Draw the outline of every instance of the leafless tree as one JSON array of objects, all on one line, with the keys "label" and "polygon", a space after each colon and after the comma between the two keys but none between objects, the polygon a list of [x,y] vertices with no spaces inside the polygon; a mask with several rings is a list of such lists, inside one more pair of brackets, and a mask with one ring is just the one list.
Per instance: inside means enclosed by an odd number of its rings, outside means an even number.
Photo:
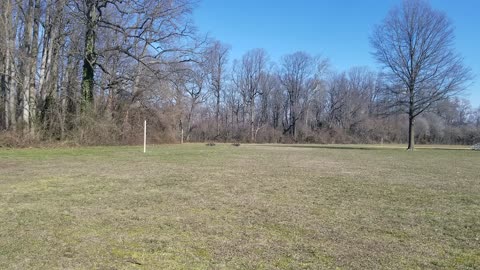
[{"label": "leafless tree", "polygon": [[5,101],[5,119],[6,123],[5,126],[11,130],[16,130],[17,122],[17,104],[18,102],[17,95],[20,83],[20,79],[18,76],[18,57],[17,59],[18,52],[17,35],[21,20],[19,4],[16,0],[2,1],[2,27],[1,29],[5,40],[3,45],[4,51],[3,55],[5,59],[3,78],[3,82]]},{"label": "leafless tree", "polygon": [[207,84],[207,77],[208,75],[205,61],[200,61],[197,63],[192,63],[188,64],[188,68],[183,72],[182,79],[182,87],[188,97],[188,101],[189,105],[187,111],[186,119],[187,129],[186,140],[189,141],[194,127],[194,123],[195,111],[198,106],[202,103],[206,101],[208,93],[206,90]]},{"label": "leafless tree", "polygon": [[462,57],[457,54],[454,49],[454,30],[450,21],[444,13],[433,9],[426,0],[404,0],[401,7],[392,9],[383,22],[376,27],[371,37],[371,44],[374,50],[373,55],[377,61],[383,65],[389,83],[387,89],[389,98],[387,100],[393,109],[408,113],[409,126],[408,149],[414,150],[414,122],[416,117],[439,101],[454,95],[465,89],[465,85],[471,78],[469,69],[464,66]]},{"label": "leafless tree", "polygon": [[472,119],[474,124],[477,129],[480,128],[480,106],[473,112]]},{"label": "leafless tree", "polygon": [[216,137],[220,136],[220,109],[221,95],[224,90],[224,84],[226,73],[226,66],[228,62],[228,54],[230,49],[229,46],[225,45],[218,41],[214,41],[212,45],[207,49],[207,63],[209,83],[210,90],[211,90],[215,99],[215,113]]},{"label": "leafless tree", "polygon": [[[131,0],[119,1],[95,0],[74,0],[77,9],[82,12],[85,29],[85,38],[82,85],[82,97],[83,107],[93,102],[93,88],[95,84],[95,68],[99,67],[103,72],[108,72],[108,68],[102,64],[101,59],[105,53],[113,51],[137,61],[156,73],[160,76],[160,68],[171,63],[176,63],[189,60],[189,56],[197,46],[195,42],[195,30],[188,16],[191,12],[193,3],[189,1],[179,0],[172,1],[168,0],[149,0],[135,1]],[[110,31],[120,34],[122,42],[108,45],[98,49],[97,42],[98,35],[105,32],[101,31]],[[182,42],[181,39],[189,39],[193,42]],[[145,48],[152,53],[144,54]]]},{"label": "leafless tree", "polygon": [[320,85],[320,76],[327,66],[327,61],[313,57],[303,52],[297,52],[286,56],[282,60],[280,75],[280,80],[286,91],[288,99],[286,115],[284,125],[284,132],[290,134],[295,140],[297,133],[297,122],[307,110],[308,103],[313,92],[317,90]]},{"label": "leafless tree", "polygon": [[255,142],[255,103],[256,99],[261,93],[260,85],[265,73],[267,67],[268,57],[266,51],[262,49],[255,49],[246,53],[242,58],[241,62],[234,67],[234,75],[233,79],[235,84],[241,93],[245,104],[248,109],[249,119],[250,141]]}]

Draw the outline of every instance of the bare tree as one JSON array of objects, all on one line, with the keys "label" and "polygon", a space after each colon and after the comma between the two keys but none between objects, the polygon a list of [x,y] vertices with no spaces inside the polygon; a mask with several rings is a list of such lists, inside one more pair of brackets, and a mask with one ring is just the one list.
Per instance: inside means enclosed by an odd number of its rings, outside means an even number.
[{"label": "bare tree", "polygon": [[241,62],[234,69],[234,77],[233,79],[235,84],[240,91],[243,97],[245,105],[248,107],[249,121],[250,139],[251,143],[255,141],[255,103],[256,99],[261,93],[260,85],[265,73],[266,66],[268,61],[268,57],[266,51],[262,49],[255,49],[246,53],[242,58]]},{"label": "bare tree", "polygon": [[474,112],[472,116],[472,121],[477,129],[480,128],[480,105]]},{"label": "bare tree", "polygon": [[328,61],[313,57],[303,52],[298,52],[285,56],[282,61],[280,76],[280,81],[286,90],[288,99],[285,123],[285,133],[289,133],[295,140],[297,133],[297,122],[307,110],[309,99],[312,94],[320,85],[320,76],[327,66],[327,62]]},{"label": "bare tree", "polygon": [[82,110],[87,110],[89,106],[93,103],[94,97],[94,76],[95,66],[97,59],[96,44],[98,23],[101,16],[102,10],[107,5],[107,1],[99,0],[84,0],[82,9],[85,17],[85,38],[83,67],[81,88],[82,92],[81,106]]},{"label": "bare tree", "polygon": [[[93,102],[95,81],[95,68],[99,67],[103,72],[108,73],[109,69],[102,64],[102,57],[108,52],[115,52],[140,63],[160,77],[166,75],[161,73],[166,70],[165,65],[192,60],[190,56],[199,46],[196,42],[195,29],[188,17],[192,10],[193,2],[189,0],[143,0],[139,1],[131,0],[119,1],[97,0],[75,0],[76,8],[83,13],[83,22],[85,29],[85,38],[82,86],[82,95],[83,107]],[[99,47],[98,39],[107,32],[113,32],[119,35],[120,43],[115,43],[111,46],[105,41],[103,47]],[[145,54],[145,48],[149,53]]]},{"label": "bare tree", "polygon": [[2,117],[4,122],[3,126],[4,130],[8,130],[10,126],[9,99],[9,79],[10,71],[9,73],[10,64],[9,47],[11,24],[11,1],[2,1],[0,4],[0,9],[3,11],[0,15],[0,33],[6,37],[0,40],[0,48],[2,60],[2,64],[0,72],[1,79],[0,84],[2,95],[3,109],[3,113]]},{"label": "bare tree", "polygon": [[29,0],[27,4],[27,11],[24,15],[24,19],[25,23],[21,51],[21,72],[22,78],[22,101],[23,107],[22,114],[23,126],[25,131],[30,131],[32,136],[34,133],[34,127],[33,123],[35,115],[35,82],[36,62],[38,50],[39,23],[40,9],[40,0]]},{"label": "bare tree", "polygon": [[334,74],[328,79],[326,107],[328,127],[331,129],[336,126],[345,127],[346,113],[348,111],[347,107],[348,99],[348,79],[345,73],[339,74]]},{"label": "bare tree", "polygon": [[426,0],[404,0],[402,6],[393,9],[381,24],[376,27],[371,37],[371,44],[374,49],[373,55],[378,62],[383,65],[389,84],[387,88],[388,96],[387,100],[394,110],[408,113],[409,125],[408,150],[414,150],[414,121],[416,117],[429,108],[435,103],[456,94],[465,89],[465,83],[471,79],[470,70],[464,66],[462,57],[457,54],[454,49],[454,30],[452,25],[445,13],[432,9]]},{"label": "bare tree", "polygon": [[195,128],[194,121],[197,106],[204,102],[205,102],[208,93],[205,90],[207,82],[207,73],[204,60],[197,63],[191,63],[188,65],[188,69],[183,72],[180,79],[181,87],[187,96],[189,105],[187,109],[187,113],[186,118],[187,129],[186,140],[189,141],[193,130]]},{"label": "bare tree", "polygon": [[215,115],[216,135],[217,139],[220,134],[220,108],[221,94],[223,90],[223,83],[225,79],[226,70],[226,66],[228,62],[228,55],[230,48],[218,41],[215,41],[210,47],[207,51],[207,62],[209,77],[209,85],[215,99]]}]

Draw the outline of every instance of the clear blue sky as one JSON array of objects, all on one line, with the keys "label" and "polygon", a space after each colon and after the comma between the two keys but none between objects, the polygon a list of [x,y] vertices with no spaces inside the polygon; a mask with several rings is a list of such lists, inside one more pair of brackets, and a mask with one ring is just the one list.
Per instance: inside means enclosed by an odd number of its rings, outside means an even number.
[{"label": "clear blue sky", "polygon": [[[375,24],[379,24],[392,7],[400,4],[400,0],[299,0],[295,1],[269,0],[201,0],[194,12],[194,20],[200,32],[208,32],[210,36],[232,46],[231,60],[238,58],[249,49],[258,48],[265,48],[273,61],[278,61],[283,55],[297,51],[305,51],[313,55],[321,55],[330,59],[332,65],[335,70],[345,70],[353,66],[367,66],[373,69],[377,69],[377,65],[370,55],[371,49],[368,38]],[[456,28],[456,44],[457,50],[465,59],[465,63],[471,67],[476,78],[464,96],[476,107],[480,106],[480,47],[480,1],[474,0],[430,0],[431,5],[435,8],[446,12]]]}]

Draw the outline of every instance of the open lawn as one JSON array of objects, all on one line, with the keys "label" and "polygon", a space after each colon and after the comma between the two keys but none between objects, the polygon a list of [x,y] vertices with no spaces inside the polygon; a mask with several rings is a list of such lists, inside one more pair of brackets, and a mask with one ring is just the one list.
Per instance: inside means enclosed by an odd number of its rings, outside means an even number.
[{"label": "open lawn", "polygon": [[227,144],[208,147],[203,144],[152,146],[145,155],[140,147],[107,147],[44,149],[0,149],[0,269],[317,269],[330,268],[363,269],[445,268],[456,269],[480,269],[480,152],[465,150],[420,149],[409,153],[404,148],[375,146],[269,145],[243,145],[236,147]]}]

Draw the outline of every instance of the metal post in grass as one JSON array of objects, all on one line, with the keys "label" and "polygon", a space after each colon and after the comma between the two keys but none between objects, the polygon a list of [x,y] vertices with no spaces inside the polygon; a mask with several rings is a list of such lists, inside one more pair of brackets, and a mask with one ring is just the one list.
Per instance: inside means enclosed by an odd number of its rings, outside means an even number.
[{"label": "metal post in grass", "polygon": [[145,119],[144,121],[144,153],[146,153],[146,132],[147,128],[146,125],[147,123]]}]

